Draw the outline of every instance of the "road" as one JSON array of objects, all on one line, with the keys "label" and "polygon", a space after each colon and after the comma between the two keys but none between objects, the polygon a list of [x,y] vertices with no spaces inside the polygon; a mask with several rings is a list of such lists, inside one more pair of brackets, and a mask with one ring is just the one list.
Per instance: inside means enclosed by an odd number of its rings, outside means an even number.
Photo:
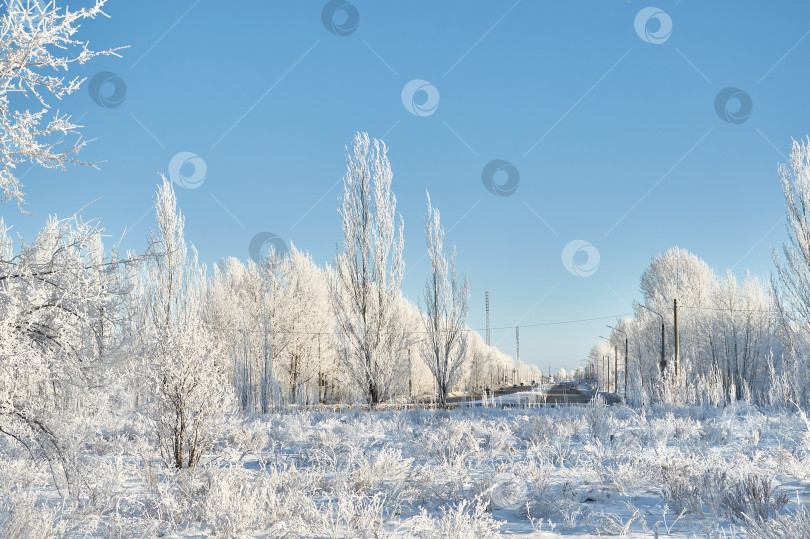
[{"label": "road", "polygon": [[[531,386],[507,386],[497,389],[492,395],[494,405],[503,407],[555,405],[578,404],[587,404],[593,399],[597,392],[586,388],[568,383],[554,384],[544,394]],[[448,404],[457,405],[464,401],[476,405],[480,405],[480,400],[474,396],[470,395],[465,398],[459,396],[448,398]],[[617,395],[610,393],[599,392],[608,404],[616,404],[621,402],[621,398]]]},{"label": "road", "polygon": [[556,384],[550,388],[546,395],[546,404],[585,404],[591,401],[594,393],[590,391],[579,389],[578,387],[567,384]]},{"label": "road", "polygon": [[[500,388],[496,388],[493,394],[496,397],[501,397],[518,393],[529,392],[533,390],[533,387],[529,385],[519,385],[515,386],[505,385]],[[480,393],[476,394],[468,395],[466,397],[458,396],[448,397],[447,402],[450,404],[457,404],[463,401],[473,401],[481,397]]]}]

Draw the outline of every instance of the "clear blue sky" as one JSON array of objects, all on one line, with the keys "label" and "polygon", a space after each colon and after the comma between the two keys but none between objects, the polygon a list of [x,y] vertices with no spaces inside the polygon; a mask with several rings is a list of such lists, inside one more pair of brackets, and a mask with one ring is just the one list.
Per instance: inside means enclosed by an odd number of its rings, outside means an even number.
[{"label": "clear blue sky", "polygon": [[[20,215],[13,205],[2,206],[2,216],[29,240],[50,212],[65,216],[101,196],[83,215],[99,218],[116,241],[127,226],[123,247],[142,250],[154,216],[148,211],[159,177],[179,151],[197,154],[206,164],[205,180],[194,189],[177,188],[189,238],[209,265],[226,255],[247,259],[250,240],[259,232],[271,232],[311,253],[318,263],[331,261],[341,237],[337,206],[346,145],[357,130],[386,139],[395,176],[393,185],[405,223],[406,294],[415,301],[425,278],[423,227],[426,188],[441,211],[449,242],[457,245],[459,267],[469,270],[472,287],[470,326],[484,327],[484,290],[491,290],[493,327],[625,314],[638,296],[638,278],[652,256],[676,245],[693,251],[716,269],[768,276],[771,270],[770,247],[784,241],[783,206],[775,168],[791,142],[810,133],[810,37],[810,3],[658,1],[652,19],[635,31],[636,14],[651,4],[628,0],[573,2],[495,0],[462,2],[350,0],[360,19],[344,36],[329,32],[321,19],[326,1],[225,3],[208,0],[111,0],[106,10],[112,18],[91,21],[83,29],[95,48],[129,45],[120,58],[101,58],[81,68],[85,76],[110,71],[126,83],[126,98],[114,109],[97,105],[85,88],[59,105],[79,120],[92,142],[82,157],[104,161],[98,170],[77,167],[61,173],[34,168],[23,177],[33,216]],[[544,369],[577,366],[610,321],[521,329],[521,358]],[[511,196],[495,196],[482,185],[482,169],[495,158],[512,163],[521,177]],[[573,239],[588,242],[599,252],[599,265],[589,277],[576,276],[563,265],[562,251]],[[725,122],[716,111],[715,98],[726,87],[740,88],[754,106],[743,123]],[[416,116],[403,105],[402,90],[412,79],[426,80],[438,90],[438,106]],[[514,329],[493,331],[493,342],[514,355]],[[337,31],[353,22],[344,11],[334,14]],[[583,268],[588,256],[580,251],[573,263]],[[417,107],[428,94],[416,94]]]}]

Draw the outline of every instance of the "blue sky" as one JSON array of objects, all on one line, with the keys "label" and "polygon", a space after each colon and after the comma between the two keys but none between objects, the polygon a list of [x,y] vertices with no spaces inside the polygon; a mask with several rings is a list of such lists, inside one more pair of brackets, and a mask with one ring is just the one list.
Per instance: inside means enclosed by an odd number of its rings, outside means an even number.
[{"label": "blue sky", "polygon": [[[332,19],[339,29],[352,9],[360,18],[346,36],[330,32],[321,20],[327,1],[225,3],[208,0],[111,0],[106,9],[111,18],[87,22],[82,33],[97,48],[129,45],[120,58],[100,58],[80,68],[88,80],[103,71],[116,76],[101,88],[105,96],[122,80],[127,92],[118,107],[98,106],[86,88],[60,103],[60,110],[80,120],[91,143],[82,157],[101,161],[100,170],[73,168],[61,173],[22,166],[31,217],[6,204],[1,215],[29,240],[50,213],[66,216],[100,196],[83,214],[99,218],[116,242],[127,227],[122,247],[142,250],[154,218],[149,211],[159,175],[179,152],[195,153],[205,164],[205,178],[193,189],[177,188],[188,237],[209,265],[226,255],[247,259],[250,239],[267,231],[310,252],[318,263],[331,261],[341,237],[337,206],[346,146],[357,130],[385,138],[394,172],[393,185],[405,223],[406,294],[415,301],[425,279],[423,226],[426,188],[442,214],[448,241],[458,247],[458,267],[469,270],[472,288],[470,326],[484,327],[484,290],[491,290],[492,326],[501,327],[627,314],[638,295],[638,279],[650,258],[675,245],[694,251],[718,271],[751,272],[766,279],[771,270],[770,248],[784,241],[783,203],[775,167],[789,152],[790,140],[810,134],[810,69],[810,4],[798,1],[769,4],[764,2],[632,1],[550,2],[526,0],[452,2],[354,0]],[[521,359],[545,369],[577,366],[611,320],[521,329]],[[481,170],[495,159],[510,162],[519,173],[518,187],[510,196],[497,196],[484,187]],[[729,86],[748,95],[753,107],[740,123],[725,122],[715,108],[716,95]],[[415,78],[428,82],[438,93],[437,106],[418,116],[403,106],[402,89]],[[591,245],[599,255],[598,265],[587,269],[587,254],[580,251],[566,269],[561,253],[575,239]],[[514,329],[493,330],[493,343],[514,355]],[[633,21],[647,7],[654,16],[637,32]],[[740,103],[732,98],[726,109],[733,114]],[[427,94],[415,94],[416,112]]]}]

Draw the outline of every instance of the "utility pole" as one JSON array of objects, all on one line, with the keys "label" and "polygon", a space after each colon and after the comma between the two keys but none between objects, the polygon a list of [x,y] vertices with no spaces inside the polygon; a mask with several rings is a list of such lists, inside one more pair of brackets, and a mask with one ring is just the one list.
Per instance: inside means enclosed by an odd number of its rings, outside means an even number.
[{"label": "utility pole", "polygon": [[[603,356],[606,361],[607,365],[607,392],[610,393],[610,365],[609,350],[607,355]],[[611,339],[600,335],[599,338],[603,339],[608,345]],[[616,381],[618,380],[617,373],[615,373]],[[617,362],[617,358],[616,361]],[[617,392],[617,388],[616,389]]]},{"label": "utility pole", "polygon": [[627,403],[627,398],[628,376],[628,361],[629,363],[628,355],[629,351],[628,340],[627,336],[625,336],[625,373],[624,391],[625,403]]},{"label": "utility pole", "polygon": [[485,298],[486,320],[486,343],[488,347],[490,344],[490,292],[485,290]]},{"label": "utility pole", "polygon": [[680,351],[679,332],[678,309],[678,301],[676,297],[673,301],[674,309],[674,332],[675,354],[675,371],[676,377],[680,375]]},{"label": "utility pole", "polygon": [[409,389],[409,398],[413,398],[412,389],[412,370],[411,353],[411,349],[409,345],[408,349],[408,353],[409,375],[408,385]]},{"label": "utility pole", "polygon": [[612,326],[607,325],[608,328],[612,329],[621,333],[625,336],[625,352],[624,375],[624,394],[625,404],[627,401],[628,374],[629,353],[628,334],[624,331],[616,328]]},{"label": "utility pole", "polygon": [[618,346],[614,344],[614,391],[618,394]]},{"label": "utility pole", "polygon": [[520,359],[519,336],[519,326],[520,325],[516,326],[516,356],[518,363]]}]

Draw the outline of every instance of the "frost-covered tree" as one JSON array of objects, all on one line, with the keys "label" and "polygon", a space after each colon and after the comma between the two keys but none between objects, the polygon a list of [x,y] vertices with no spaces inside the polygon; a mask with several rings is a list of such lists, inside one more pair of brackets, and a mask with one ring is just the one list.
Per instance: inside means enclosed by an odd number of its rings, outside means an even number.
[{"label": "frost-covered tree", "polygon": [[788,242],[782,246],[781,253],[775,250],[773,255],[779,281],[780,298],[786,308],[785,312],[791,320],[804,327],[806,332],[810,327],[810,138],[800,142],[794,140],[788,164],[782,163],[777,168],[785,199],[785,207],[787,220]]},{"label": "frost-covered tree", "polygon": [[[79,132],[80,126],[72,122],[71,117],[58,111],[51,114],[51,98],[59,100],[79,89],[85,79],[81,77],[66,77],[63,73],[69,71],[74,64],[83,64],[95,56],[115,54],[115,49],[92,51],[88,42],[77,40],[75,36],[83,20],[105,14],[101,10],[107,0],[96,0],[94,6],[76,11],[65,8],[57,8],[55,1],[7,0],[3,4],[4,12],[0,18],[0,199],[15,200],[20,206],[24,201],[24,194],[16,169],[21,163],[28,162],[48,168],[63,168],[67,164],[91,164],[79,161],[77,155],[85,144]],[[62,146],[62,139],[71,135],[75,137],[74,142]]]},{"label": "frost-covered tree", "polygon": [[245,411],[267,413],[279,400],[280,395],[273,364],[274,341],[276,337],[273,320],[276,313],[273,289],[277,288],[273,272],[268,265],[259,266],[250,259],[246,265],[235,258],[227,258],[214,265],[213,278],[209,281],[207,319],[219,343],[231,358],[232,370],[230,377],[239,406]]},{"label": "frost-covered tree", "polygon": [[278,300],[277,307],[278,316],[274,325],[277,335],[284,340],[284,347],[276,354],[280,385],[286,388],[288,401],[303,404],[315,402],[319,395],[318,386],[323,386],[324,374],[329,371],[329,378],[335,381],[334,362],[330,361],[333,337],[332,328],[333,319],[326,271],[322,270],[312,261],[311,256],[300,251],[292,245],[289,253],[278,266],[278,275],[281,285],[277,291]]},{"label": "frost-covered tree", "polygon": [[0,219],[0,432],[22,443],[34,456],[43,458],[49,463],[58,489],[75,494],[79,488],[78,473],[65,441],[64,427],[70,423],[63,420],[66,412],[84,408],[90,392],[99,386],[104,370],[111,358],[108,352],[116,343],[120,301],[126,289],[116,254],[105,254],[101,230],[96,221],[86,222],[75,216],[67,219],[50,218],[33,243],[20,242],[16,253],[7,228]]},{"label": "frost-covered tree", "polygon": [[[694,365],[703,361],[697,337],[701,323],[700,310],[710,306],[709,294],[716,277],[713,270],[701,259],[687,250],[675,247],[653,258],[641,277],[641,289],[644,299],[644,304],[650,309],[663,315],[668,332],[666,339],[667,377],[672,380],[676,370],[680,370],[681,380],[694,370]],[[679,301],[680,366],[676,363],[673,331],[674,325],[674,299]]]},{"label": "frost-covered tree", "polygon": [[446,407],[448,394],[460,379],[467,352],[466,327],[465,323],[468,311],[469,282],[466,276],[458,276],[455,265],[455,248],[449,259],[444,252],[444,230],[441,224],[439,211],[432,206],[428,192],[427,197],[427,210],[425,234],[429,260],[431,265],[422,296],[425,336],[422,342],[423,356],[429,367],[436,383],[439,406]]},{"label": "frost-covered tree", "polygon": [[196,465],[205,451],[209,449],[221,425],[231,408],[232,391],[227,383],[227,368],[221,344],[205,321],[207,287],[205,266],[198,264],[196,250],[189,258],[184,236],[184,218],[178,209],[172,183],[164,177],[155,201],[158,232],[151,235],[148,261],[144,268],[145,340],[143,353],[147,359],[145,364],[149,387],[150,406],[161,454],[166,463],[179,469]]},{"label": "frost-covered tree", "polygon": [[773,249],[773,258],[778,273],[772,284],[775,294],[780,321],[787,341],[791,359],[788,369],[791,381],[805,404],[810,400],[810,393],[807,389],[810,378],[810,366],[805,359],[810,342],[810,215],[810,137],[802,141],[793,141],[788,163],[779,164],[778,173],[784,195],[788,237],[788,242],[782,245],[781,252]]},{"label": "frost-covered tree", "polygon": [[596,384],[600,391],[608,391],[613,389],[614,373],[614,367],[612,358],[613,348],[607,341],[601,341],[593,346],[589,354],[589,361]]},{"label": "frost-covered tree", "polygon": [[396,375],[400,381],[400,386],[403,395],[408,395],[418,399],[431,399],[435,397],[435,383],[431,372],[423,358],[420,342],[424,329],[423,316],[418,306],[403,296],[399,298],[400,312],[400,323],[403,329],[411,336],[405,350],[402,351],[402,360],[396,367]]},{"label": "frost-covered tree", "polygon": [[467,346],[469,358],[469,361],[465,362],[465,369],[464,378],[466,378],[466,390],[469,392],[478,392],[489,385],[489,366],[486,355],[476,347],[470,345],[470,338],[474,335],[468,332],[468,342]]},{"label": "frost-covered tree", "polygon": [[408,335],[401,322],[402,314],[400,285],[403,275],[403,227],[401,215],[397,224],[396,199],[391,190],[392,172],[385,143],[376,139],[371,143],[368,135],[358,133],[354,139],[350,152],[347,148],[347,173],[344,179],[344,191],[339,208],[343,233],[343,249],[335,257],[335,277],[332,282],[331,293],[337,328],[337,346],[348,379],[357,392],[372,406],[391,396],[402,382],[395,377],[408,345]]},{"label": "frost-covered tree", "polygon": [[[615,344],[628,340],[630,359],[628,363],[628,396],[631,402],[644,402],[651,399],[719,405],[729,401],[744,399],[769,402],[768,393],[775,382],[782,384],[786,371],[793,372],[784,360],[785,355],[778,320],[778,303],[772,291],[765,288],[759,280],[747,273],[741,284],[730,271],[718,279],[715,273],[703,260],[683,249],[673,248],[654,258],[641,276],[641,290],[644,296],[644,303],[637,304],[634,317],[620,322],[610,339]],[[674,379],[671,366],[674,353],[673,316],[673,301],[679,299],[679,330],[683,368],[679,379]],[[666,327],[664,356],[669,363],[663,382],[658,365],[661,355],[661,317]],[[597,354],[589,359],[593,371],[599,364]],[[620,382],[624,377],[622,361],[619,366]]]},{"label": "frost-covered tree", "polygon": [[705,339],[704,361],[697,365],[699,373],[705,376],[717,376],[725,394],[733,393],[733,398],[741,399],[753,389],[765,387],[766,363],[772,352],[779,349],[776,343],[774,308],[771,294],[754,277],[747,275],[741,287],[732,273],[727,273],[711,290],[712,308],[696,315],[701,315]]}]

